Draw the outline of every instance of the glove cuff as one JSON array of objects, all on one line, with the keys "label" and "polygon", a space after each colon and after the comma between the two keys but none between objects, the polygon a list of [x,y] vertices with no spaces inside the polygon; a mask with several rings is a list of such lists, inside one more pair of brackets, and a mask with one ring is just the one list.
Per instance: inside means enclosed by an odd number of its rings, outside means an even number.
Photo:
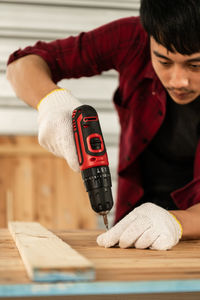
[{"label": "glove cuff", "polygon": [[81,104],[71,93],[71,92],[65,89],[61,88],[62,89],[56,89],[47,94],[44,98],[41,99],[37,106],[38,111],[41,113],[58,108],[65,107],[72,110],[78,106],[82,105]]},{"label": "glove cuff", "polygon": [[183,228],[180,222],[176,217],[175,215],[168,211],[173,218],[177,225],[178,225],[179,231],[178,229],[179,233],[179,239],[181,239],[183,232]]}]

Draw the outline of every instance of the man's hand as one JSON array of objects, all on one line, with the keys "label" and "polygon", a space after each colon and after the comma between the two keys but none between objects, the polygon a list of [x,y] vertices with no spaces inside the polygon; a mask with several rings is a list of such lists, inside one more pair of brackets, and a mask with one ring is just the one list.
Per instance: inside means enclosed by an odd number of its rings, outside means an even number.
[{"label": "man's hand", "polygon": [[146,203],[136,208],[125,217],[118,223],[108,231],[98,236],[97,240],[98,246],[111,247],[118,243],[121,248],[133,247],[142,249],[147,248],[158,250],[166,250],[171,248],[178,243],[182,235],[182,227],[178,220],[170,213],[166,210],[154,204],[150,203]]},{"label": "man's hand", "polygon": [[39,113],[38,120],[39,129],[38,138],[40,145],[57,156],[65,158],[70,167],[75,171],[79,171],[79,167],[73,134],[72,123],[72,111],[82,104],[75,98],[74,98],[70,92],[64,89],[57,89],[48,94],[43,100],[39,103],[38,108]]}]

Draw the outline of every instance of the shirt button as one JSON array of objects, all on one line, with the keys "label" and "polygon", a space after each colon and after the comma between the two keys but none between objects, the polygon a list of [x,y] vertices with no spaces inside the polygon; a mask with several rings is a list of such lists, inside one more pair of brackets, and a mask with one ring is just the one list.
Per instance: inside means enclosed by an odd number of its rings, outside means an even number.
[{"label": "shirt button", "polygon": [[148,139],[147,138],[143,138],[142,140],[143,144],[147,144],[148,143]]},{"label": "shirt button", "polygon": [[162,110],[159,110],[158,113],[161,117],[163,114]]},{"label": "shirt button", "polygon": [[152,95],[155,95],[157,93],[154,91],[153,90]]},{"label": "shirt button", "polygon": [[129,161],[130,161],[130,156],[126,156],[126,160]]}]

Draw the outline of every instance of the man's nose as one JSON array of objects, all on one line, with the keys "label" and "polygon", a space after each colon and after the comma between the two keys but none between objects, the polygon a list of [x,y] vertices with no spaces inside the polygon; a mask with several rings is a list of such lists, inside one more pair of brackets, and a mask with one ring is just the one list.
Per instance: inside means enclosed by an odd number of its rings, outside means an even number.
[{"label": "man's nose", "polygon": [[178,66],[174,66],[173,70],[171,70],[170,82],[169,83],[170,87],[176,89],[187,88],[189,84],[189,79],[187,75],[187,71],[182,68],[183,67]]}]

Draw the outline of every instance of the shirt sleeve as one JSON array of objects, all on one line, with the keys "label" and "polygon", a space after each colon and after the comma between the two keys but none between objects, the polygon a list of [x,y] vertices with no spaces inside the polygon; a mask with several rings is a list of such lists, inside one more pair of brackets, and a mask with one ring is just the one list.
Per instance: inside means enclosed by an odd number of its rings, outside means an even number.
[{"label": "shirt sleeve", "polygon": [[65,78],[78,78],[84,76],[91,76],[99,74],[103,71],[114,69],[119,71],[125,64],[125,58],[128,63],[127,58],[132,47],[131,55],[138,51],[138,37],[140,36],[141,26],[138,17],[130,17],[114,21],[88,32],[83,32],[76,36],[71,36],[64,39],[60,39],[50,42],[39,41],[33,46],[29,46],[23,49],[20,49],[11,54],[8,60],[8,64],[21,57],[31,54],[38,55],[44,59],[48,65],[51,71],[53,81],[57,82]]}]

